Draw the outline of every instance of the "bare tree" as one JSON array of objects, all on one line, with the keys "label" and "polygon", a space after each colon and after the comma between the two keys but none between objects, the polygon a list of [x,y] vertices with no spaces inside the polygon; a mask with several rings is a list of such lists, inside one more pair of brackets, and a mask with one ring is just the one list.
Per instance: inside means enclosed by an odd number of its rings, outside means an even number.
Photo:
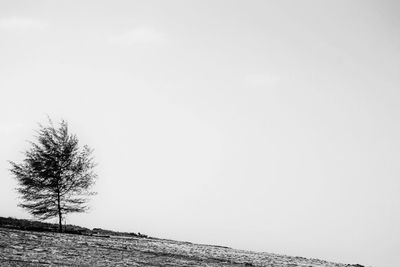
[{"label": "bare tree", "polygon": [[58,216],[59,222],[59,232],[62,232],[62,220],[67,213],[84,212],[88,209],[87,203],[88,197],[94,194],[91,189],[97,176],[93,171],[95,165],[92,155],[92,151],[88,146],[79,147],[77,136],[68,133],[68,124],[63,119],[57,129],[53,124],[49,118],[49,126],[39,125],[40,129],[38,131],[37,142],[30,142],[31,148],[23,154],[26,156],[22,163],[18,164],[10,161],[11,167],[10,171],[19,183],[17,189],[21,196],[22,200],[19,205],[27,210],[37,218],[43,220]]}]

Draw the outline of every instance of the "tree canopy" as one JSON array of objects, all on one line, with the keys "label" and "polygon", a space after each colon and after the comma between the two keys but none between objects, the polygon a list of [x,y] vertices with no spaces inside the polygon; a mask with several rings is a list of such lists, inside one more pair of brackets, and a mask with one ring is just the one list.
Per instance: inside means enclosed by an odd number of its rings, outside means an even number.
[{"label": "tree canopy", "polygon": [[10,161],[11,167],[10,171],[16,179],[18,183],[17,191],[20,193],[22,201],[19,205],[24,208],[35,217],[43,220],[58,216],[59,222],[59,231],[62,232],[62,220],[67,213],[81,212],[85,212],[88,208],[87,204],[89,197],[94,194],[92,187],[97,176],[94,172],[95,163],[92,154],[93,150],[86,146],[80,147],[76,135],[70,134],[68,129],[68,125],[66,121],[62,120],[59,127],[55,127],[50,119],[48,126],[39,125],[39,128],[36,142],[30,142],[31,148],[24,153],[25,158],[21,163],[17,163]]}]

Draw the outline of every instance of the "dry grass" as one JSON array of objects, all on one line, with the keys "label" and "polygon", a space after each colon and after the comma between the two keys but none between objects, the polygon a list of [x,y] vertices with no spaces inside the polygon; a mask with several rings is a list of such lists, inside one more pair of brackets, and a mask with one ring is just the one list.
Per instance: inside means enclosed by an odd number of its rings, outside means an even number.
[{"label": "dry grass", "polygon": [[0,228],[0,266],[211,266],[258,266],[281,267],[295,266],[314,267],[318,266],[335,267],[344,267],[349,265],[328,262],[320,260],[286,256],[267,253],[260,253],[237,250],[229,248],[195,244],[168,240],[115,236],[106,237],[47,232],[40,232],[24,231],[13,229]]}]

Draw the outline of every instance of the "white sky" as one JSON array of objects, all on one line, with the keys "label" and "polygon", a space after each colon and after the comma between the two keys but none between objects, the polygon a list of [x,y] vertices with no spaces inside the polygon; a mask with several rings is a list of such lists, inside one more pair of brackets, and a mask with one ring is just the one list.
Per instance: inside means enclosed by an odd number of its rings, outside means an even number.
[{"label": "white sky", "polygon": [[55,120],[66,119],[82,143],[94,148],[98,166],[97,196],[91,201],[92,212],[68,216],[68,223],[126,231],[139,231],[153,236],[336,261],[376,266],[399,267],[400,229],[400,5],[395,1],[64,1],[1,1],[0,5],[0,178],[0,216],[30,217],[17,206],[16,182],[10,177],[8,160],[19,161],[23,159],[21,152],[28,148],[39,122],[46,122],[46,113]]}]

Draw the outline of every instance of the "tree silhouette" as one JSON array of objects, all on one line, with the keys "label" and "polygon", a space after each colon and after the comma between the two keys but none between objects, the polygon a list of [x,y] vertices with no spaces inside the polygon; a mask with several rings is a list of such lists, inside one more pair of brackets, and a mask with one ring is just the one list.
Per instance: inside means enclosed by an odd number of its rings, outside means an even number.
[{"label": "tree silhouette", "polygon": [[54,127],[52,122],[49,118],[49,126],[39,125],[40,129],[38,131],[37,142],[30,142],[31,148],[24,153],[25,157],[22,163],[18,164],[10,161],[11,167],[10,171],[18,182],[17,190],[21,195],[22,200],[19,206],[25,208],[35,217],[43,220],[58,216],[59,220],[59,232],[62,232],[62,219],[67,213],[84,212],[88,209],[87,203],[88,197],[94,194],[91,189],[97,176],[93,171],[95,165],[92,155],[92,151],[88,146],[79,147],[77,136],[68,133],[68,125],[66,121],[62,120],[58,128]]}]

